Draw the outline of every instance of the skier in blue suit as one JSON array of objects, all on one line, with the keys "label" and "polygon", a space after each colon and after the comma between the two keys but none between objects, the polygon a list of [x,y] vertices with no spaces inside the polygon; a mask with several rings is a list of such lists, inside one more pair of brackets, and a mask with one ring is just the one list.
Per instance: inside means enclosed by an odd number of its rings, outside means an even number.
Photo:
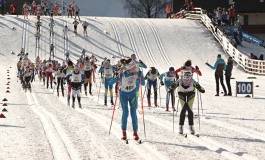
[{"label": "skier in blue suit", "polygon": [[129,111],[128,102],[130,105],[130,110],[132,121],[133,131],[134,131],[133,135],[135,140],[139,140],[138,131],[138,123],[136,111],[138,105],[137,90],[137,81],[141,81],[141,85],[145,85],[144,77],[143,76],[141,71],[137,71],[137,64],[134,60],[130,59],[126,60],[122,58],[121,62],[124,66],[124,71],[121,73],[116,77],[109,81],[109,85],[113,85],[115,83],[119,82],[120,84],[120,90],[119,88],[120,96],[120,103],[122,107],[122,124],[121,126],[123,135],[122,140],[126,140],[127,138],[126,132],[127,126],[127,122]]}]

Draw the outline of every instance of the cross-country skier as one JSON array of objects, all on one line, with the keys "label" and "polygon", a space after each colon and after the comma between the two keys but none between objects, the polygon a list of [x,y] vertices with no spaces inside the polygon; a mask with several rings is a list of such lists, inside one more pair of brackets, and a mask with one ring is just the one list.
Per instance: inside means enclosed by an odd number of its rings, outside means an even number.
[{"label": "cross-country skier", "polygon": [[84,36],[88,36],[87,33],[87,28],[89,25],[90,24],[85,21],[82,25],[84,30],[83,32]]},{"label": "cross-country skier", "polygon": [[50,28],[50,36],[53,35],[54,35],[54,29],[55,23],[52,17],[50,20],[49,26]]},{"label": "cross-country skier", "polygon": [[79,66],[77,65],[76,65],[73,72],[69,74],[65,77],[68,82],[71,76],[70,85],[72,88],[72,108],[75,108],[75,98],[77,95],[78,105],[79,103],[79,108],[82,108],[81,103],[81,98],[80,91],[81,87],[85,80],[85,76],[80,70]]},{"label": "cross-country skier", "polygon": [[[166,91],[168,90],[172,83],[173,83],[179,79],[178,75],[173,72],[175,71],[174,67],[170,67],[168,72],[164,73],[160,75],[160,82],[161,86],[165,85]],[[168,93],[167,91],[166,98],[166,111],[169,111],[169,106],[170,98],[171,96],[172,108],[174,112],[175,110],[175,92],[172,92]]]},{"label": "cross-country skier", "polygon": [[141,68],[145,68],[146,70],[147,66],[140,60],[138,61],[136,56],[137,55],[133,54],[131,55],[131,59],[135,61],[137,64],[137,69]]},{"label": "cross-country skier", "polygon": [[[67,65],[68,63],[68,65],[63,71],[64,74],[67,75],[71,73],[72,73],[73,69],[74,71],[73,62],[72,61],[68,61]],[[70,105],[70,95],[72,90],[71,83],[68,79],[67,81],[68,88],[67,95],[67,100],[69,107]]]},{"label": "cross-country skier", "polygon": [[154,93],[154,103],[155,107],[159,106],[157,104],[157,79],[161,78],[160,77],[160,75],[158,71],[155,67],[151,67],[148,73],[146,74],[145,79],[147,79],[147,95],[148,107],[151,107],[151,100],[150,102],[151,94],[151,88],[153,85]]},{"label": "cross-country skier", "polygon": [[30,84],[32,77],[32,73],[29,66],[27,66],[25,72],[24,70],[23,79],[23,88],[31,88],[31,84]]},{"label": "cross-country skier", "polygon": [[107,105],[107,100],[108,90],[109,90],[111,98],[111,102],[112,106],[114,104],[113,101],[113,90],[112,92],[113,85],[110,85],[109,82],[113,77],[114,72],[115,68],[115,67],[110,64],[110,60],[108,58],[104,63],[103,68],[102,66],[99,70],[99,73],[103,73],[104,77],[100,77],[104,80],[105,92],[104,105]]},{"label": "cross-country skier", "polygon": [[178,74],[180,71],[180,77],[182,77],[183,73],[188,71],[192,73],[196,73],[200,76],[202,76],[202,75],[201,71],[200,71],[198,66],[192,67],[192,63],[191,60],[187,60],[182,67],[181,67],[175,71],[175,74]]},{"label": "cross-country skier", "polygon": [[74,33],[77,34],[77,27],[79,23],[76,19],[75,19],[73,23],[74,25]]},{"label": "cross-country skier", "polygon": [[130,104],[130,112],[132,120],[133,132],[134,140],[139,140],[138,131],[138,125],[137,114],[136,112],[138,104],[137,97],[137,81],[140,81],[141,78],[141,85],[145,85],[144,77],[143,76],[141,71],[137,71],[137,64],[134,60],[130,59],[126,60],[122,59],[121,62],[124,66],[125,71],[121,73],[116,77],[109,82],[109,85],[113,85],[115,83],[119,82],[120,84],[120,98],[120,102],[122,109],[122,127],[121,125],[122,131],[122,140],[127,140],[126,129],[127,131],[127,121],[129,112],[129,108],[128,104]]},{"label": "cross-country skier", "polygon": [[223,82],[223,74],[224,76],[223,71],[227,70],[226,69],[226,66],[225,61],[221,58],[221,54],[218,54],[217,57],[217,59],[214,65],[215,66],[211,66],[207,61],[206,65],[210,67],[211,69],[215,70],[215,74],[216,86],[216,95],[214,96],[219,96],[219,80],[221,84],[224,92],[224,96],[227,96],[227,91],[225,86]]},{"label": "cross-country skier", "polygon": [[50,46],[50,58],[52,56],[54,60],[54,45],[52,43]]},{"label": "cross-country skier", "polygon": [[62,96],[64,96],[64,86],[63,88],[64,82],[64,78],[65,76],[63,72],[63,68],[60,64],[59,62],[57,72],[56,71],[57,82],[57,96],[59,96],[59,88],[61,85]]},{"label": "cross-country skier", "polygon": [[36,25],[37,29],[37,32],[40,32],[40,28],[42,24],[43,23],[39,20],[38,20],[35,25]]},{"label": "cross-country skier", "polygon": [[192,73],[188,71],[183,73],[183,77],[175,82],[171,84],[171,85],[168,90],[169,93],[174,92],[175,89],[178,88],[178,91],[179,101],[182,107],[182,109],[180,113],[179,132],[179,134],[183,134],[183,127],[185,119],[186,113],[187,110],[188,112],[189,127],[191,134],[195,134],[193,117],[193,113],[192,109],[194,101],[195,95],[195,89],[202,93],[206,93],[205,92],[204,88],[201,87],[198,82],[195,81],[192,77]]},{"label": "cross-country skier", "polygon": [[95,84],[95,76],[93,62],[90,62],[90,61],[89,57],[86,57],[83,63],[84,68],[83,68],[85,76],[86,76],[86,79],[84,84],[85,92],[86,97],[87,95],[87,87],[89,82],[89,94],[92,95],[92,90],[91,92],[92,86],[92,78]]},{"label": "cross-country skier", "polygon": [[50,56],[49,59],[46,63],[46,69],[45,69],[47,80],[47,90],[49,86],[49,82],[50,82],[51,90],[52,88],[53,78],[52,74],[54,71],[54,67],[52,61]]}]

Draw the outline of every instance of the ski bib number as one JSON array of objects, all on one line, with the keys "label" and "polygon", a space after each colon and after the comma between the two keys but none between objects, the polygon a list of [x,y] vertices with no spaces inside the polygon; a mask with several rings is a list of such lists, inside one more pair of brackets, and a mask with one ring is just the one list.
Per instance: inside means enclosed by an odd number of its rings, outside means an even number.
[{"label": "ski bib number", "polygon": [[112,75],[113,71],[112,68],[107,68],[109,69],[104,69],[105,76],[106,78],[110,78],[114,75]]},{"label": "ski bib number", "polygon": [[73,74],[72,77],[72,82],[79,83],[81,82],[81,74]]},{"label": "ski bib number", "polygon": [[122,77],[121,90],[124,92],[130,92],[136,88],[136,80],[138,76],[137,75],[136,73],[135,75],[127,77]]}]

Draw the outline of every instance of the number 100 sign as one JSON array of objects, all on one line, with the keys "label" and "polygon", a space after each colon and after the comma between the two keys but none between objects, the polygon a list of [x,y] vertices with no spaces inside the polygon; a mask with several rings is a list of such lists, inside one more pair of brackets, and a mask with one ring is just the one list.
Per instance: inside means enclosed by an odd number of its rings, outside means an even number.
[{"label": "number 100 sign", "polygon": [[254,94],[253,87],[253,82],[236,82],[236,97],[238,93],[239,94],[252,94],[252,98]]}]

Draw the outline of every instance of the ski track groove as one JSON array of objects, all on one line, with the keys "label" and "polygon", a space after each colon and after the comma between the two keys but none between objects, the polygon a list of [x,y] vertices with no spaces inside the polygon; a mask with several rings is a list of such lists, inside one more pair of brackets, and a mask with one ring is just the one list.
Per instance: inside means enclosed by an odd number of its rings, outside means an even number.
[{"label": "ski track groove", "polygon": [[125,27],[128,34],[129,40],[134,53],[135,53],[138,59],[141,59],[137,46],[135,42],[135,40],[130,27],[129,26],[126,20],[120,20],[123,24]]},{"label": "ski track groove", "polygon": [[[149,145],[145,144],[137,145],[133,142],[132,141],[134,140],[130,141],[129,142],[130,147],[132,147],[135,151],[139,153],[139,155],[143,157],[143,159],[165,159],[163,160],[169,159],[164,155],[156,153],[158,152],[153,151]],[[108,126],[109,121],[106,117],[98,114],[94,112],[88,110],[88,109],[84,109],[81,111],[80,109],[79,112],[88,116],[92,118],[100,124],[105,128],[108,130],[109,128],[109,124]],[[114,124],[112,127],[112,130],[116,133],[117,133],[121,130],[117,127],[118,126]],[[118,138],[116,139],[121,139],[117,136],[118,135],[112,134]],[[102,121],[105,121],[104,126],[102,122]],[[130,134],[133,134],[131,133],[127,132]],[[98,119],[99,117],[100,119],[100,120]],[[98,118],[95,118],[96,117]],[[142,147],[139,147],[140,146]]]},{"label": "ski track groove", "polygon": [[157,69],[162,70],[162,69],[158,63],[154,58],[153,55],[154,57],[154,55],[150,47],[149,43],[147,39],[147,37],[143,28],[139,22],[135,20],[133,20],[134,22],[137,26],[139,30],[143,41],[147,52],[151,60],[156,66]]},{"label": "ski track groove", "polygon": [[263,133],[249,129],[238,126],[225,122],[224,122],[217,120],[211,119],[201,118],[201,120],[207,123],[209,123],[226,129],[234,131],[235,132],[239,132],[237,133],[243,134],[256,139],[259,139],[265,142],[265,138],[264,133]]},{"label": "ski track groove", "polygon": [[[136,145],[134,142],[129,141],[130,144],[129,144],[138,154],[144,158],[142,159],[162,159],[166,160],[169,158],[165,158],[165,155],[159,154],[152,150],[150,146],[151,145],[145,144]],[[89,117],[92,119],[93,119],[99,124],[108,130],[109,128],[109,123],[110,119],[109,119],[105,116],[100,115],[97,113],[91,111],[87,109],[83,108],[82,110],[80,109],[76,109],[76,111],[80,112],[80,113]],[[120,131],[120,129],[116,126],[118,125],[113,124],[112,129],[115,133],[119,133]],[[65,101],[63,101],[65,100],[60,98],[60,100],[63,104],[67,105]],[[103,97],[102,99],[101,97],[99,102],[104,102]],[[114,134],[113,135],[118,139],[120,139],[121,138]],[[143,148],[139,148],[139,146],[142,146],[146,149],[142,151]],[[146,153],[150,153],[150,155],[146,155]],[[102,123],[103,119],[105,123],[104,124]],[[52,92],[54,91],[50,90],[51,93],[54,93]],[[94,99],[92,100],[96,102]],[[113,107],[107,106],[111,108]],[[131,133],[127,132],[130,134],[133,134]],[[122,140],[121,143],[123,143]],[[83,98],[82,96],[81,99]],[[101,149],[100,147],[99,149]],[[92,115],[93,114],[95,115]]]},{"label": "ski track groove", "polygon": [[163,46],[159,35],[153,24],[149,20],[145,20],[147,24],[148,24],[152,31],[154,36],[160,52],[166,62],[169,66],[173,66],[169,59],[168,59],[167,55]]},{"label": "ski track groove", "polygon": [[51,147],[53,158],[54,159],[56,160],[62,158],[67,160],[72,158],[70,156],[67,150],[65,153],[65,146],[62,144],[60,143],[63,143],[61,138],[59,138],[59,135],[54,125],[52,124],[51,119],[50,119],[41,111],[39,110],[40,106],[37,105],[33,96],[32,93],[26,93],[26,95],[29,105],[32,110],[39,118],[42,124],[43,128],[48,140]]},{"label": "ski track groove", "polygon": [[[190,135],[188,135],[188,139],[189,139],[196,143],[204,146],[210,150],[216,152],[229,159],[241,159],[243,158],[248,160],[249,158],[254,159],[256,159],[257,158],[253,156],[248,154],[244,154],[241,156],[237,155],[239,152],[229,146],[227,146],[224,144],[219,143],[209,138],[204,137],[200,136],[200,138]],[[172,124],[165,120],[161,119],[160,119],[158,123],[157,120],[158,119],[150,118],[150,116],[146,116],[146,120],[150,121],[150,122],[166,129],[172,131],[172,128],[168,126],[172,126]],[[220,152],[222,153],[219,153]]]},{"label": "ski track groove", "polygon": [[115,23],[113,19],[112,18],[108,18],[110,19],[108,20],[111,25],[114,32],[115,38],[117,42],[117,45],[119,52],[122,56],[123,57],[124,56],[124,52],[121,44],[121,40],[119,34]]},{"label": "ski track groove", "polygon": [[[108,151],[103,145],[97,142],[96,142],[94,138],[91,138],[91,141],[94,147],[100,152],[100,156],[104,157],[102,158],[105,159],[109,158]],[[62,97],[58,97],[58,98],[61,102],[63,104],[68,107],[71,107],[69,106],[68,106],[64,98]],[[57,93],[55,92],[51,89],[47,90],[54,95],[52,96],[57,96],[53,94]],[[89,134],[90,136],[95,137],[95,134],[91,131],[87,131],[92,134]],[[96,154],[96,153],[94,150],[90,152],[94,152],[95,156]]]}]

